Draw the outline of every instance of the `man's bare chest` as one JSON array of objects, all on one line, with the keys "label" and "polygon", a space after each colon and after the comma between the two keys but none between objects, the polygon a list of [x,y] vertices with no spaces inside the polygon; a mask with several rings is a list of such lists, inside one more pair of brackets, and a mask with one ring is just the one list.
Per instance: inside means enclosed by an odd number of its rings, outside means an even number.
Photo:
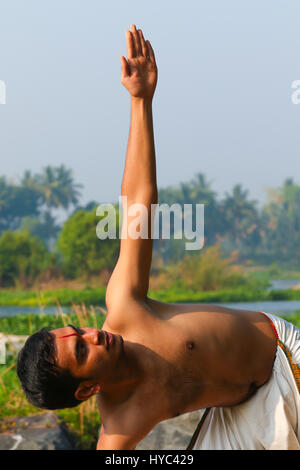
[{"label": "man's bare chest", "polygon": [[261,382],[260,373],[256,375],[255,363],[256,337],[251,326],[240,320],[236,312],[226,311],[199,311],[195,308],[171,306],[167,304],[160,304],[152,316],[147,310],[145,315],[139,315],[124,328],[122,333],[127,341],[140,344],[154,357],[157,368],[153,375],[154,383],[148,385],[151,394],[157,396],[161,393],[161,398],[157,401],[166,405],[162,397],[168,397],[170,414],[176,415],[190,410],[208,406],[231,404],[236,403],[248,394],[250,384]]}]

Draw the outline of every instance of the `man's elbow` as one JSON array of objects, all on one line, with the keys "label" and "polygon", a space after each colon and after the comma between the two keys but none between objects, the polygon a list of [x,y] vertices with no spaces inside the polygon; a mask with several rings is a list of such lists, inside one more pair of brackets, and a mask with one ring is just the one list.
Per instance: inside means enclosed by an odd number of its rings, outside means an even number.
[{"label": "man's elbow", "polygon": [[96,450],[134,450],[138,441],[134,436],[128,433],[105,432],[104,428],[102,423],[100,431],[96,448]]},{"label": "man's elbow", "polygon": [[124,440],[112,439],[106,438],[108,439],[99,439],[97,444],[96,451],[113,450],[135,450],[136,445],[129,441]]},{"label": "man's elbow", "polygon": [[140,188],[136,187],[137,188],[129,188],[125,185],[121,187],[121,196],[127,198],[127,204],[141,203],[146,205],[151,204],[157,204],[158,198],[158,190],[156,186],[146,185]]}]

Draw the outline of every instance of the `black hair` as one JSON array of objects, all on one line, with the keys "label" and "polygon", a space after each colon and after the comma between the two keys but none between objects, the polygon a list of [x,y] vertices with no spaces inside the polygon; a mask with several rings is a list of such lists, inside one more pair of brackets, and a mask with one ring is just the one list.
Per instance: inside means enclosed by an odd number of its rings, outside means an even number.
[{"label": "black hair", "polygon": [[18,355],[17,368],[17,373],[27,398],[34,406],[51,410],[75,407],[82,402],[76,399],[74,395],[76,390],[82,379],[74,378],[68,370],[58,367],[55,357],[56,353],[54,341],[54,335],[49,332],[47,328],[43,328],[29,337],[20,351]]}]

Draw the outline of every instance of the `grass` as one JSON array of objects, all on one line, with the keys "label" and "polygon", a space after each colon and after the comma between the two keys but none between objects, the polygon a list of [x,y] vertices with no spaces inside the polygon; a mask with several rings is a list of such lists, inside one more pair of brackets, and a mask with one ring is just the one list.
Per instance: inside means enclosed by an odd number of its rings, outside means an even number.
[{"label": "grass", "polygon": [[79,306],[73,306],[72,311],[68,314],[64,313],[62,309],[58,307],[56,315],[48,315],[44,313],[36,314],[21,314],[16,316],[0,317],[0,332],[18,335],[28,335],[46,326],[52,329],[61,328],[73,322],[76,325],[82,327],[86,326],[95,327],[101,327],[104,321],[105,313],[101,307],[90,307],[88,308],[83,305]]},{"label": "grass", "polygon": [[[149,290],[149,297],[158,300],[171,303],[184,302],[231,302],[250,301],[273,300],[300,300],[300,289],[268,290],[250,285],[246,286],[209,291],[196,291],[183,287]],[[60,305],[67,306],[83,304],[88,307],[105,305],[105,287],[100,288],[70,289],[63,289],[48,291],[40,291],[0,290],[0,306],[40,307],[41,311],[48,306],[55,306]]]},{"label": "grass", "polygon": [[35,307],[39,307],[61,305],[68,306],[74,304],[79,304],[83,303],[88,306],[91,305],[104,305],[105,299],[105,294],[106,290],[105,287],[99,287],[97,288],[71,289],[68,288],[52,290],[24,290],[2,289],[0,291],[0,306],[14,306]]},{"label": "grass", "polygon": [[218,290],[214,291],[198,292],[178,288],[174,289],[165,289],[153,291],[149,291],[149,297],[153,298],[153,299],[171,303],[184,302],[214,303],[231,302],[245,302],[279,300],[300,300],[300,290],[289,289],[283,290],[268,290],[253,288],[240,287],[240,288]]},{"label": "grass", "polygon": [[251,275],[252,278],[259,281],[267,281],[276,279],[287,280],[292,280],[299,279],[300,284],[300,270],[285,269],[279,266],[275,263],[274,263],[267,267],[265,266],[256,266],[244,268],[245,272]]}]

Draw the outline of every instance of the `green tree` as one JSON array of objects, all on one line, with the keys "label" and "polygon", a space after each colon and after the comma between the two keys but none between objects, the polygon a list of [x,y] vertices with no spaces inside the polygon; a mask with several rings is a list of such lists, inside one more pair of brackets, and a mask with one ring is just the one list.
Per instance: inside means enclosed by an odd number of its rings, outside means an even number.
[{"label": "green tree", "polygon": [[229,257],[225,258],[222,252],[220,243],[215,245],[207,247],[197,253],[189,254],[185,254],[184,258],[171,268],[167,269],[167,281],[171,281],[173,285],[182,288],[193,290],[196,292],[216,290],[243,286],[247,283],[247,279],[244,275],[240,266],[236,265],[237,257],[237,252],[232,252]]},{"label": "green tree", "polygon": [[67,169],[64,165],[57,167],[46,166],[40,174],[32,175],[30,171],[27,170],[24,174],[21,184],[25,187],[29,188],[33,188],[39,192],[40,196],[40,205],[45,204],[49,209],[54,208],[62,208],[66,209],[71,205],[77,205],[79,198],[81,185],[74,182],[71,169]]},{"label": "green tree", "polygon": [[23,217],[28,216],[37,216],[39,212],[39,195],[35,188],[19,186],[8,182],[5,177],[1,176],[0,179],[0,233],[9,229],[15,230],[19,225]]},{"label": "green tree", "polygon": [[[193,204],[192,214],[195,214],[195,204],[204,204],[204,227],[205,245],[212,245],[216,243],[219,234],[224,231],[224,215],[221,207],[217,200],[216,193],[211,187],[211,183],[208,182],[204,174],[198,172],[192,180],[180,183],[178,187],[174,187],[170,186],[159,190],[159,204],[165,203],[169,205],[178,204],[181,206],[183,215],[184,204]],[[160,239],[154,241],[154,249],[162,256],[165,261],[175,261],[183,257],[185,252],[185,244],[186,240],[164,240]],[[171,237],[173,233],[173,219],[171,219]]]},{"label": "green tree", "polygon": [[40,217],[33,217],[27,216],[23,218],[18,231],[23,231],[28,232],[32,235],[41,238],[47,247],[50,248],[52,241],[56,239],[61,228],[56,222],[54,218],[49,211],[45,211],[47,212],[42,213]]},{"label": "green tree", "polygon": [[292,265],[299,269],[300,261],[300,213],[299,209],[300,205],[300,186],[295,183],[292,178],[285,180],[282,187],[269,191],[269,202],[264,206],[262,215],[263,221],[263,229],[262,252],[266,260],[274,260]]},{"label": "green tree", "polygon": [[227,193],[226,194],[222,204],[226,222],[226,233],[232,249],[240,249],[243,253],[243,248],[247,246],[254,247],[259,243],[260,239],[259,230],[260,224],[258,211],[256,207],[258,201],[250,200],[248,198],[248,190],[244,190],[240,184],[234,186],[231,194]]},{"label": "green tree", "polygon": [[[72,279],[81,276],[87,276],[99,273],[105,269],[111,272],[117,260],[119,249],[119,238],[101,240],[97,237],[96,230],[97,225],[102,218],[96,215],[96,206],[93,210],[89,211],[80,210],[75,212],[65,223],[59,236],[57,246],[62,258],[62,263],[65,274]],[[119,224],[117,220],[116,231],[118,237]],[[116,208],[117,219],[119,213]]]},{"label": "green tree", "polygon": [[51,256],[41,240],[37,237],[33,237],[28,233],[24,232],[14,232],[9,230],[4,232],[0,238],[0,287],[13,286],[20,283],[25,287],[30,286],[37,276],[50,267],[52,260]]},{"label": "green tree", "polygon": [[56,222],[51,210],[60,208],[67,209],[71,206],[77,205],[79,198],[81,185],[74,182],[71,170],[62,165],[58,167],[46,166],[41,173],[33,174],[28,170],[25,171],[20,186],[29,191],[34,191],[37,196],[39,215],[32,214],[25,216],[21,223],[20,230],[27,230],[33,235],[39,236],[45,242],[48,247],[52,246],[57,237],[60,227]]}]

